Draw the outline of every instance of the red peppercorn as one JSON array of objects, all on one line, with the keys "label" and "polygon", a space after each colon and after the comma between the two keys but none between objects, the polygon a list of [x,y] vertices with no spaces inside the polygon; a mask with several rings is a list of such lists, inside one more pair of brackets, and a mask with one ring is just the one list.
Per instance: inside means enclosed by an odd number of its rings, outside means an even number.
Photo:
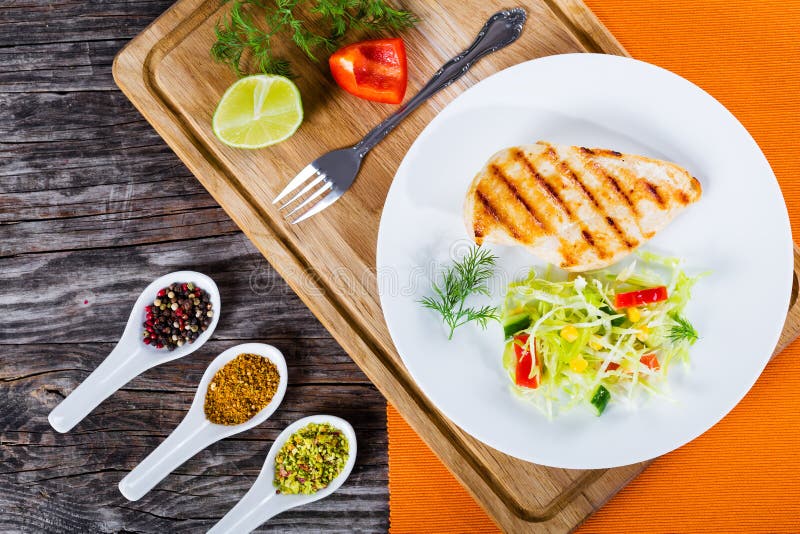
[{"label": "red peppercorn", "polygon": [[147,338],[144,338],[143,341],[145,344],[149,345],[151,344],[151,340],[148,336]]},{"label": "red peppercorn", "polygon": [[[147,344],[157,348],[165,348],[171,351],[178,347],[178,343],[192,343],[202,332],[206,331],[211,321],[206,312],[212,308],[209,295],[199,287],[195,287],[188,283],[174,283],[167,287],[160,289],[157,293],[162,302],[160,306],[150,304],[145,307],[146,320],[143,324],[143,336]],[[170,293],[174,293],[173,297],[166,299]]]}]

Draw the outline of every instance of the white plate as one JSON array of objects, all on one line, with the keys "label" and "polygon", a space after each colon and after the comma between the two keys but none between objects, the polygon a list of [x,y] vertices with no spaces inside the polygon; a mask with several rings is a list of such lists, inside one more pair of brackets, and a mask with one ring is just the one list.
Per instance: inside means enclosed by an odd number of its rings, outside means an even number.
[{"label": "white plate", "polygon": [[[792,283],[792,243],[787,212],[778,184],[765,157],[743,126],[715,99],[685,79],[660,68],[631,59],[605,55],[573,54],[542,58],[511,67],[475,85],[448,105],[419,136],[397,170],[381,219],[377,255],[379,291],[389,331],[403,361],[423,391],[444,414],[472,436],[505,453],[534,463],[567,468],[605,468],[643,461],[671,451],[700,435],[727,414],[749,390],[766,364],[782,330]],[[690,272],[713,271],[697,285],[687,314],[703,337],[693,348],[691,370],[676,369],[669,377],[673,402],[656,398],[644,399],[635,410],[612,404],[601,418],[579,409],[550,421],[511,392],[501,363],[502,331],[496,323],[484,332],[472,324],[459,328],[450,342],[436,313],[420,307],[418,300],[430,292],[430,278],[469,246],[462,218],[463,197],[473,177],[495,151],[509,146],[539,141],[607,148],[674,161],[690,170],[703,185],[703,197],[643,248],[685,258]],[[492,303],[501,303],[507,282],[542,262],[517,248],[493,246],[500,258],[492,289]]]}]

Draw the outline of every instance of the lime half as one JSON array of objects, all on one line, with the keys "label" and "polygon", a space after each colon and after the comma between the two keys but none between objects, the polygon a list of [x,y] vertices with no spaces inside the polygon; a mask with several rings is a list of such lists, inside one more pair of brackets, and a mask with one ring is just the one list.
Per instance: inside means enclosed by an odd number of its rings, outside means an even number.
[{"label": "lime half", "polygon": [[212,120],[213,133],[224,143],[233,147],[253,149],[268,146],[282,141],[293,135],[303,120],[303,112],[300,94],[295,84],[285,77],[273,75],[255,75],[240,79],[227,89],[217,107]]}]

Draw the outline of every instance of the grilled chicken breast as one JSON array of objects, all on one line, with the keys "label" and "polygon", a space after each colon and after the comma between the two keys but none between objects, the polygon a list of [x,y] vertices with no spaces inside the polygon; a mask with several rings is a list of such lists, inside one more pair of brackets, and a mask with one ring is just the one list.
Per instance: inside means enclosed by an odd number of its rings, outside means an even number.
[{"label": "grilled chicken breast", "polygon": [[584,271],[606,267],[620,260],[652,237],[686,207],[700,198],[702,193],[700,183],[684,169],[675,164],[642,156],[623,154],[612,150],[540,143],[514,147],[497,152],[474,179],[466,196],[465,219],[468,231],[478,245],[485,241],[523,246],[540,258],[570,271]]}]

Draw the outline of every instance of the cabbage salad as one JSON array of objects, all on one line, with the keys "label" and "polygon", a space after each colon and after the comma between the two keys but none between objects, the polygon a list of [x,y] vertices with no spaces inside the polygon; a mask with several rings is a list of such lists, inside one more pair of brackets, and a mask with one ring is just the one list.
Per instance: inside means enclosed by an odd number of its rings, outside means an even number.
[{"label": "cabbage salad", "polygon": [[698,338],[698,334],[683,314],[693,286],[699,277],[686,276],[680,259],[662,257],[645,252],[621,271],[614,273],[607,270],[559,277],[549,270],[540,277],[533,269],[525,280],[510,284],[501,312],[506,340],[503,361],[516,393],[536,406],[550,418],[579,405],[592,407],[600,416],[610,402],[631,401],[643,391],[655,395],[664,395],[664,383],[670,367],[680,362],[688,365],[690,348]]}]

